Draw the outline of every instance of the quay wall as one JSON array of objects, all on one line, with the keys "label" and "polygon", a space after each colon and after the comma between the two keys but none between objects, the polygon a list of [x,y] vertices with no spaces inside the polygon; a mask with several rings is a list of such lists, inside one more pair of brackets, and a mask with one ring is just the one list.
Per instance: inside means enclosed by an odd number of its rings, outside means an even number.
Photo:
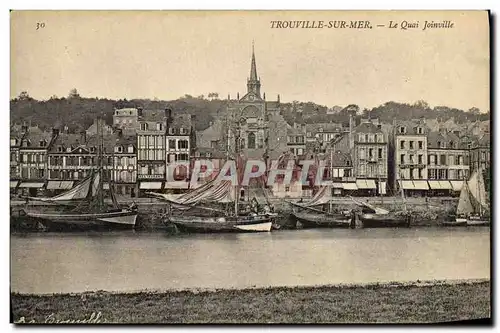
[{"label": "quay wall", "polygon": [[[407,198],[407,210],[412,213],[412,226],[434,226],[445,219],[449,213],[455,213],[458,198],[448,197],[430,197],[426,198]],[[132,203],[137,203],[139,213],[137,223],[137,229],[150,230],[164,229],[169,228],[163,224],[163,217],[167,208],[166,204],[154,198],[125,198],[119,201],[125,204]],[[297,199],[293,199],[269,198],[269,201],[280,216],[276,222],[284,229],[292,229],[296,228],[296,222],[291,215],[294,208],[287,201],[299,202]],[[377,206],[389,209],[397,209],[402,207],[402,202],[400,197],[387,197],[383,198],[367,197],[355,197],[356,200],[369,203]],[[11,201],[11,225],[17,223],[23,219],[20,212],[25,206],[24,201]],[[334,207],[344,210],[359,209],[351,199],[342,197],[332,200]],[[43,209],[46,203],[30,203],[30,205],[37,205],[39,209]]]}]

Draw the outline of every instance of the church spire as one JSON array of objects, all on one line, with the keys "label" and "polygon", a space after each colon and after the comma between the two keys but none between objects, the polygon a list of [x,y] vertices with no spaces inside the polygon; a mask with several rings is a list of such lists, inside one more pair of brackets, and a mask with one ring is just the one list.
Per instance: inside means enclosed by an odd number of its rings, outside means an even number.
[{"label": "church spire", "polygon": [[251,63],[250,80],[252,81],[256,81],[258,80],[257,75],[256,65],[254,49],[254,41],[252,41],[252,56]]},{"label": "church spire", "polygon": [[250,77],[247,82],[247,89],[248,93],[252,93],[256,95],[256,96],[260,98],[260,88],[261,86],[260,81],[257,75],[255,56],[254,47],[254,43],[252,40],[252,55],[251,64]]}]

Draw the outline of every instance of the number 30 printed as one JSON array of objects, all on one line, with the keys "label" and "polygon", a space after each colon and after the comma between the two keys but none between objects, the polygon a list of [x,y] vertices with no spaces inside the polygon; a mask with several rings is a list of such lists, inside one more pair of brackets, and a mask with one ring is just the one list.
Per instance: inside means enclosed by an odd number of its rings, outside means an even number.
[{"label": "number 30 printed", "polygon": [[45,23],[43,22],[37,22],[36,25],[36,30],[42,29],[45,28]]}]

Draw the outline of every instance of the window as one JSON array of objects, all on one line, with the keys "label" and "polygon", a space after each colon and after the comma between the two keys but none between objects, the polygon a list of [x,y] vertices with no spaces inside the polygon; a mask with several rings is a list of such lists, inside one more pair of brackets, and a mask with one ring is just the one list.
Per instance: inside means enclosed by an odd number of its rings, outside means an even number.
[{"label": "window", "polygon": [[401,154],[400,157],[400,164],[405,164],[405,154]]},{"label": "window", "polygon": [[359,174],[361,175],[365,175],[366,171],[366,167],[363,163],[361,166],[360,164],[360,169]]},{"label": "window", "polygon": [[409,149],[414,149],[414,142],[413,141],[409,141]]},{"label": "window", "polygon": [[409,156],[410,163],[413,164],[414,164],[414,156],[415,155],[411,154]]},{"label": "window", "polygon": [[255,133],[251,132],[248,135],[248,149],[255,149],[256,147],[256,140]]},{"label": "window", "polygon": [[178,157],[178,161],[187,161],[189,159],[188,154],[179,154]]},{"label": "window", "polygon": [[184,128],[180,128],[180,134],[183,135],[187,134],[187,130]]},{"label": "window", "polygon": [[374,135],[373,134],[369,134],[368,138],[368,142],[374,142]]},{"label": "window", "polygon": [[303,155],[303,148],[298,148],[297,151],[297,155]]},{"label": "window", "polygon": [[133,153],[134,151],[134,147],[131,145],[129,145],[128,148],[128,153]]},{"label": "window", "polygon": [[441,141],[437,141],[437,147],[440,148],[441,146]]},{"label": "window", "polygon": [[423,164],[423,155],[419,154],[418,157],[418,164]]},{"label": "window", "polygon": [[454,143],[455,142],[451,141],[449,143],[449,148],[454,148]]},{"label": "window", "polygon": [[296,142],[299,143],[304,143],[304,138],[303,136],[299,136],[296,138]]},{"label": "window", "polygon": [[406,141],[402,140],[400,142],[400,149],[405,149],[405,142]]},{"label": "window", "polygon": [[453,155],[449,155],[449,165],[455,165],[455,157]]},{"label": "window", "polygon": [[157,123],[156,126],[156,130],[158,131],[162,131],[163,129],[163,124],[161,123]]},{"label": "window", "polygon": [[423,179],[424,178],[423,175],[423,169],[418,169],[418,177],[419,179]]},{"label": "window", "polygon": [[449,178],[446,176],[448,176],[447,171],[449,170],[441,169],[439,170],[438,171],[438,179],[445,179]]},{"label": "window", "polygon": [[383,135],[382,134],[378,134],[376,135],[377,141],[378,142],[383,142]]},{"label": "window", "polygon": [[155,137],[153,136],[149,136],[148,143],[148,145],[150,148],[155,146]]},{"label": "window", "polygon": [[171,139],[167,140],[169,141],[169,147],[167,148],[172,149],[176,149],[176,140]]},{"label": "window", "polygon": [[417,129],[417,133],[419,134],[423,134],[423,128],[422,127],[418,127]]},{"label": "window", "polygon": [[364,159],[366,158],[365,154],[365,150],[364,148],[360,148],[359,151],[359,157],[360,159]]},{"label": "window", "polygon": [[366,134],[365,137],[365,142],[368,142],[368,134]]},{"label": "window", "polygon": [[428,171],[429,179],[436,179],[436,169],[429,169]]},{"label": "window", "polygon": [[378,150],[378,158],[381,159],[383,158],[383,150],[384,149],[380,148]]},{"label": "window", "polygon": [[446,165],[446,155],[442,154],[440,156],[440,164],[442,165]]},{"label": "window", "polygon": [[119,146],[115,147],[115,152],[120,153],[124,152],[123,151],[123,150],[122,146]]},{"label": "window", "polygon": [[169,134],[172,135],[176,132],[175,131],[174,128],[169,128]]},{"label": "window", "polygon": [[41,147],[45,147],[47,142],[45,140],[41,140],[39,143],[40,148]]},{"label": "window", "polygon": [[365,142],[365,136],[363,134],[359,134],[359,142]]},{"label": "window", "polygon": [[402,125],[399,129],[399,133],[404,134],[406,133],[406,128],[403,126]]},{"label": "window", "polygon": [[459,165],[463,165],[463,157],[462,155],[458,155],[457,158],[457,164]]},{"label": "window", "polygon": [[178,143],[178,148],[181,149],[188,149],[188,141],[186,140],[179,140]]},{"label": "window", "polygon": [[373,148],[369,148],[369,157],[371,160],[374,156],[373,155]]},{"label": "window", "polygon": [[419,139],[418,144],[418,149],[423,149],[423,141],[420,141]]},{"label": "window", "polygon": [[144,131],[147,131],[148,129],[148,124],[146,123],[141,123],[140,125],[140,129]]}]

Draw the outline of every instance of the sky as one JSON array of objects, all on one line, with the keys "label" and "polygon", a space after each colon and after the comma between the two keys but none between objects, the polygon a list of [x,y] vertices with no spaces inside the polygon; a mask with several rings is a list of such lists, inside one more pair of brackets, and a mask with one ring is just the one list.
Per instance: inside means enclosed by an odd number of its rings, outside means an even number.
[{"label": "sky", "polygon": [[[284,102],[309,101],[328,106],[353,104],[369,108],[391,101],[412,103],[423,99],[432,106],[443,105],[465,109],[477,107],[483,112],[489,109],[489,31],[487,11],[414,12],[362,11],[257,11],[253,12],[151,11],[96,12],[88,11],[13,11],[11,17],[11,98],[26,90],[35,99],[48,99],[51,95],[66,96],[73,87],[84,97],[175,99],[186,94],[197,96],[217,92],[222,98],[246,93],[246,80],[249,75],[252,46],[254,40],[258,75],[268,100],[275,100],[278,93]],[[271,29],[271,20],[348,21],[369,20],[373,29]],[[454,23],[453,29],[423,29],[424,21],[441,22],[446,19]],[[419,28],[404,30],[400,28],[402,21],[419,24]],[[399,24],[398,28],[388,28],[390,20]]]}]

